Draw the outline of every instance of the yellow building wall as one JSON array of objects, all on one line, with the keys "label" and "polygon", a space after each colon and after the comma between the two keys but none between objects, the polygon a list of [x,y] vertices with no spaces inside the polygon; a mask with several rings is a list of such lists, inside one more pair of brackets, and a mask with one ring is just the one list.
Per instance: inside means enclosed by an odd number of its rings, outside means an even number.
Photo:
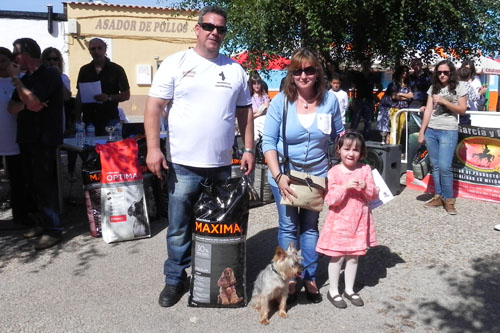
[{"label": "yellow building wall", "polygon": [[196,40],[194,29],[198,16],[196,11],[181,12],[171,9],[148,7],[84,3],[67,3],[68,30],[76,22],[77,32],[68,34],[68,53],[69,73],[73,94],[77,95],[76,83],[80,67],[90,62],[92,59],[88,51],[88,42],[95,37],[103,38],[108,44],[108,50],[112,61],[122,66],[125,70],[129,81],[131,96],[130,100],[119,105],[131,119],[136,119],[143,115],[146,98],[149,91],[150,84],[137,84],[137,65],[151,65],[151,79],[156,72],[158,63],[173,53],[194,47]]}]

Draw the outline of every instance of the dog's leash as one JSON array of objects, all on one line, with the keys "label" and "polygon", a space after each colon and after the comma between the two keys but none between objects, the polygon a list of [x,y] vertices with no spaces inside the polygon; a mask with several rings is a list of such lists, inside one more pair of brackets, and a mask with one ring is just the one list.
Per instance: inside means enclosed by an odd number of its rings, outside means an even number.
[{"label": "dog's leash", "polygon": [[314,264],[318,263],[319,259],[323,257],[325,255],[323,254],[319,254],[318,256],[318,260],[317,260],[313,262],[312,262],[306,266],[303,267],[303,269],[305,269]]}]

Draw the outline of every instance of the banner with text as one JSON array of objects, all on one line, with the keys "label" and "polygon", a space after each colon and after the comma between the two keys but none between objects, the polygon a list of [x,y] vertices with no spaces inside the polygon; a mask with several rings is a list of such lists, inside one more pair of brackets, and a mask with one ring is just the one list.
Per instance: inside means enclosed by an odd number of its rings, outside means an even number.
[{"label": "banner with text", "polygon": [[[454,188],[456,197],[471,198],[500,203],[500,128],[489,128],[461,125],[459,128],[459,137],[452,165],[454,177]],[[416,189],[433,192],[434,188],[432,177],[429,173],[423,180],[414,179],[412,172],[407,172],[407,187]]]}]

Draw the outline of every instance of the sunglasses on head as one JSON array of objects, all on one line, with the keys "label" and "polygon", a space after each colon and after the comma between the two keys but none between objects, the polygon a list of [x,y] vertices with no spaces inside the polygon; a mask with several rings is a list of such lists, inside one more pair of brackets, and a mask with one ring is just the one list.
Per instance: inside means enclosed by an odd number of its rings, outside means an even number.
[{"label": "sunglasses on head", "polygon": [[225,26],[217,26],[213,24],[209,23],[201,23],[200,25],[203,30],[205,31],[212,32],[215,28],[217,31],[217,33],[221,34],[225,34],[227,31],[227,27]]},{"label": "sunglasses on head", "polygon": [[438,76],[443,75],[448,76],[450,75],[450,71],[437,71],[437,74]]},{"label": "sunglasses on head", "polygon": [[315,67],[310,66],[303,69],[297,69],[292,71],[292,75],[297,76],[301,76],[303,72],[304,73],[307,75],[312,75],[316,74],[317,70]]}]

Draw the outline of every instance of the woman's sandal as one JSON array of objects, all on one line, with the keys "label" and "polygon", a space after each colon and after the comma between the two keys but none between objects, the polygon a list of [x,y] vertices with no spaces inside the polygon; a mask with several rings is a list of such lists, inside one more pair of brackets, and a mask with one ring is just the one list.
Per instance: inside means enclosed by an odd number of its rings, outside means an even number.
[{"label": "woman's sandal", "polygon": [[307,299],[312,303],[316,304],[321,302],[322,301],[322,297],[320,292],[319,291],[319,287],[317,293],[310,292],[307,287],[307,284],[304,280],[304,285],[306,296]]},{"label": "woman's sandal", "polygon": [[362,299],[359,294],[355,293],[354,293],[350,295],[345,292],[344,292],[343,296],[349,300],[353,305],[358,306],[363,306],[364,304],[363,300]]},{"label": "woman's sandal", "polygon": [[343,309],[347,307],[347,304],[339,294],[336,295],[332,297],[328,290],[327,294],[327,298],[334,306],[338,308]]}]

